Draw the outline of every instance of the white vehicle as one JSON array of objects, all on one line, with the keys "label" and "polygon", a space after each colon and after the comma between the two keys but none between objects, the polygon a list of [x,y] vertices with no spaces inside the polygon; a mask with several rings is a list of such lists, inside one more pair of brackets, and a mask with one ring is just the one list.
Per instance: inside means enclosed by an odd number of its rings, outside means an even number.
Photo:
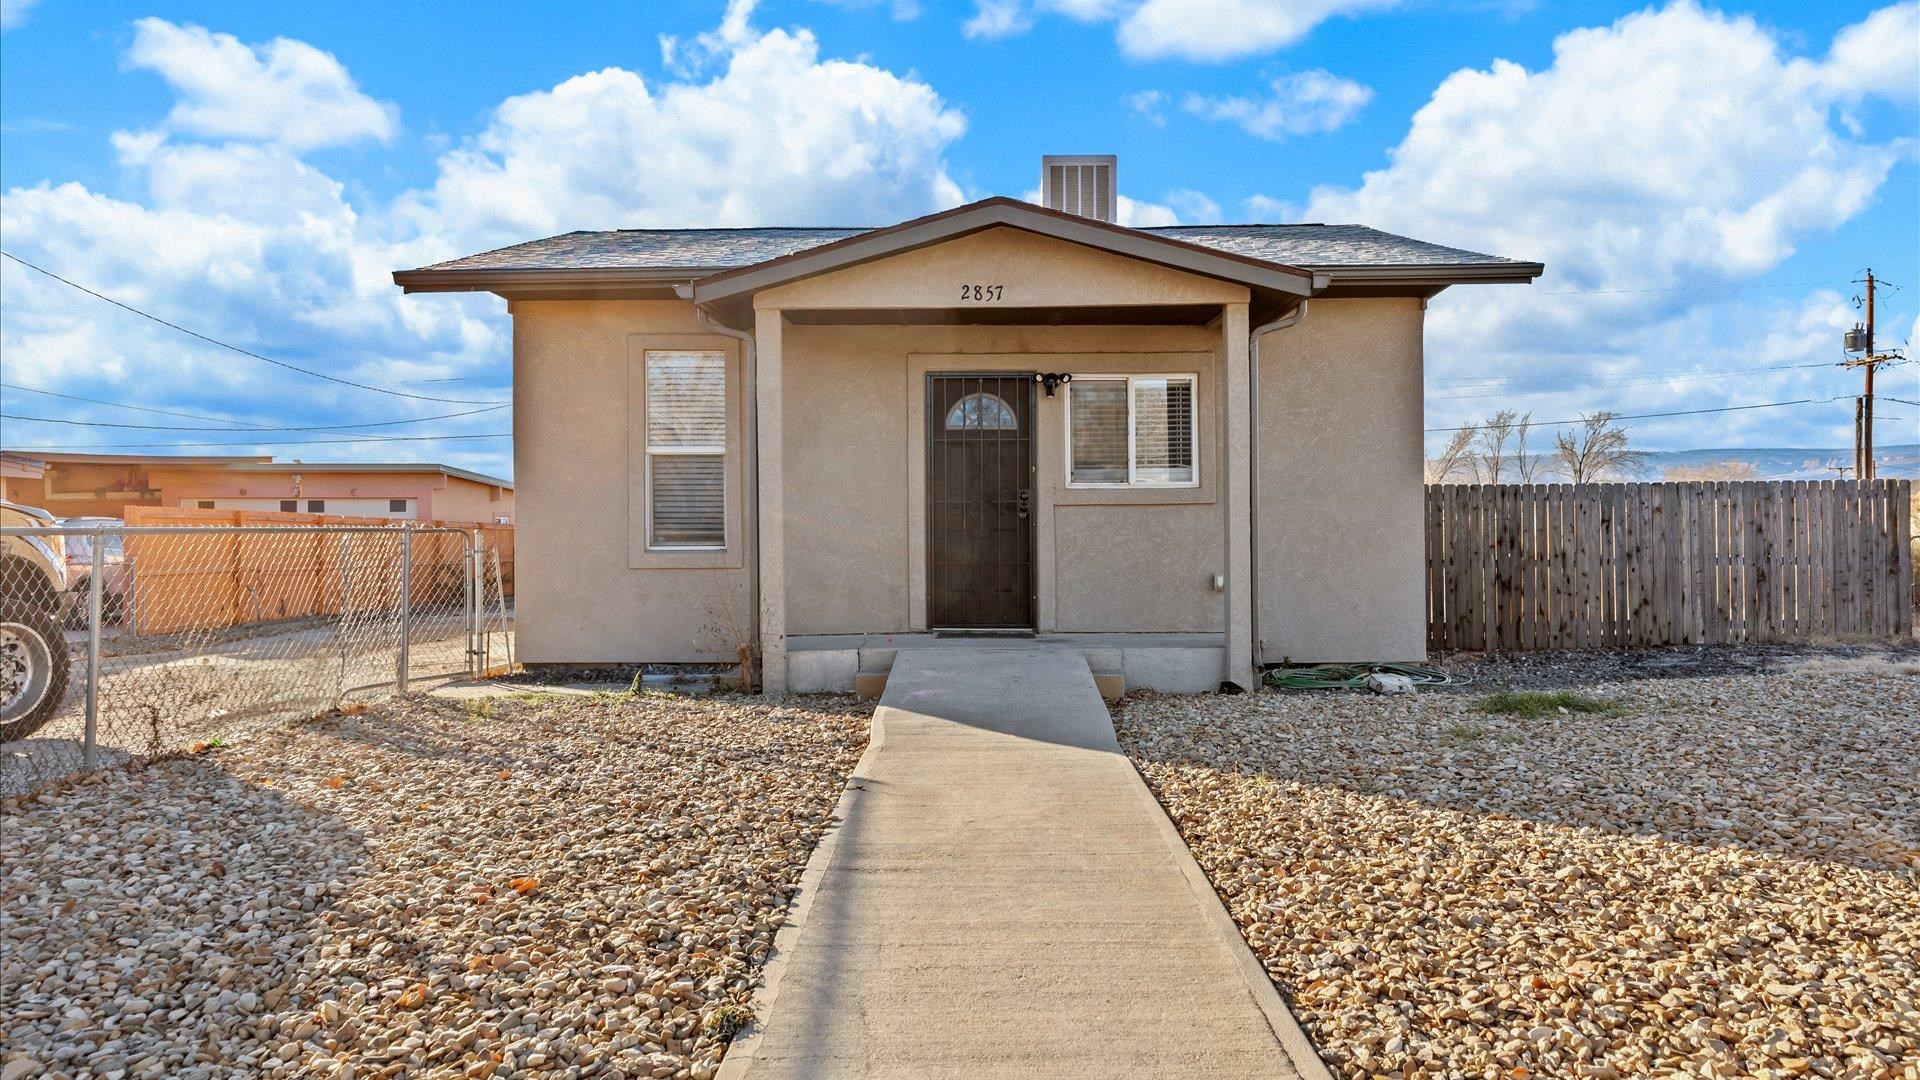
[{"label": "white vehicle", "polygon": [[[62,629],[66,606],[70,603],[64,546],[59,536],[18,535],[10,533],[0,537],[0,744],[28,737],[50,719],[65,697],[69,673],[69,649]],[[0,526],[25,529],[52,526],[56,520],[43,510],[0,501]]]},{"label": "white vehicle", "polygon": [[[123,524],[122,519],[106,517],[73,517],[59,520],[60,525],[77,529],[104,527],[113,530],[104,534],[101,546],[102,608],[102,625],[119,623],[125,610],[130,585],[124,553],[124,537],[118,530]],[[70,624],[84,628],[93,566],[93,535],[75,532],[64,536],[65,560],[70,594]]]}]

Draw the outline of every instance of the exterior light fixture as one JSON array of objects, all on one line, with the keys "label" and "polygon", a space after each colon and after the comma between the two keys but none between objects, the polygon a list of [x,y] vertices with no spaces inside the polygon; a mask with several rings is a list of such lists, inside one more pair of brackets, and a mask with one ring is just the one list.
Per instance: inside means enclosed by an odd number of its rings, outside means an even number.
[{"label": "exterior light fixture", "polygon": [[1034,375],[1034,380],[1043,386],[1046,396],[1053,397],[1058,386],[1062,384],[1071,382],[1072,376],[1068,373],[1042,373]]}]

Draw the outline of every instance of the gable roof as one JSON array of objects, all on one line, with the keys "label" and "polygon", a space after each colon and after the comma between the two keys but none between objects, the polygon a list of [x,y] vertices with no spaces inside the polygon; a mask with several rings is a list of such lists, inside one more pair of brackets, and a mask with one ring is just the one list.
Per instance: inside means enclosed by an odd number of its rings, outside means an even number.
[{"label": "gable roof", "polygon": [[536,287],[547,280],[695,284],[696,300],[736,290],[721,283],[751,276],[756,288],[915,247],[997,224],[1023,228],[1213,276],[1292,293],[1314,292],[1334,282],[1401,282],[1441,287],[1460,282],[1528,282],[1543,271],[1542,265],[1422,241],[1358,225],[1292,224],[1209,225],[1129,228],[998,196],[888,227],[766,227],[577,231],[394,273],[394,280],[409,292]]},{"label": "gable roof", "polygon": [[703,305],[837,269],[909,251],[995,227],[1006,226],[1260,289],[1305,296],[1314,291],[1313,273],[1299,268],[1213,249],[1003,197],[995,197],[880,229],[866,231],[746,266],[724,270],[692,282],[690,300]]}]

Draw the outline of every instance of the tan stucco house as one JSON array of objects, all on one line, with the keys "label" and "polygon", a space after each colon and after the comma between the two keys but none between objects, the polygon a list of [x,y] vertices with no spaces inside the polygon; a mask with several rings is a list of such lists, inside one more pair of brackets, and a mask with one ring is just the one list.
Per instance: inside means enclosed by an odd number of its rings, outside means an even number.
[{"label": "tan stucco house", "polygon": [[515,472],[524,502],[518,558],[518,652],[530,664],[716,661],[757,636],[765,689],[848,689],[904,646],[972,632],[1073,640],[1129,684],[1185,691],[1252,684],[1260,662],[1421,658],[1424,654],[1422,326],[1427,299],[1453,284],[1532,281],[1542,266],[1430,244],[1353,225],[1237,225],[1133,229],[1113,224],[1112,159],[1048,159],[1042,205],[996,197],[884,228],[751,228],[575,232],[394,274],[408,292],[487,290],[507,298],[514,323]]}]

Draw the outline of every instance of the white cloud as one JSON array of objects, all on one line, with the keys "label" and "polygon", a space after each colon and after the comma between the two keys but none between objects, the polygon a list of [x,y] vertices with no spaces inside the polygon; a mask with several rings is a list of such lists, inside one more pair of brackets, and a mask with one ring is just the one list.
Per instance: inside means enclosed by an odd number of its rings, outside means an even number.
[{"label": "white cloud", "polygon": [[[1752,21],[1681,2],[1559,37],[1551,67],[1533,73],[1510,61],[1453,73],[1440,84],[1382,170],[1368,173],[1357,188],[1315,190],[1304,215],[1308,220],[1356,221],[1445,243],[1547,262],[1548,274],[1534,287],[1457,288],[1435,301],[1429,320],[1429,360],[1436,375],[1553,376],[1570,385],[1595,376],[1683,368],[1712,356],[1758,366],[1787,351],[1773,331],[1791,305],[1748,303],[1733,289],[1787,260],[1803,237],[1834,229],[1868,208],[1902,150],[1835,127],[1833,107],[1851,92],[1831,71],[1835,62],[1787,58],[1778,39]],[[1789,392],[1800,377],[1784,374],[1688,384],[1686,406],[1701,407]],[[1588,408],[1673,404],[1676,391],[1653,385],[1585,392]],[[1834,341],[1824,331],[1806,347],[1830,358]],[[1450,419],[1437,400],[1430,421]]]},{"label": "white cloud", "polygon": [[1466,241],[1548,259],[1567,288],[1661,286],[1692,272],[1739,278],[1767,270],[1791,253],[1797,236],[1835,227],[1865,208],[1897,156],[1895,149],[1849,138],[1829,123],[1829,100],[1809,92],[1798,65],[1781,59],[1777,42],[1750,19],[1723,16],[1685,1],[1628,16],[1609,27],[1572,31],[1555,41],[1555,64],[1539,73],[1499,60],[1488,70],[1461,70],[1443,81],[1382,170],[1367,174],[1360,188],[1316,190],[1308,214],[1406,229],[1443,242]]},{"label": "white cloud", "polygon": [[1219,97],[1189,94],[1182,104],[1189,113],[1211,120],[1235,122],[1253,136],[1279,142],[1289,137],[1336,130],[1354,117],[1374,96],[1371,88],[1320,69],[1283,74],[1270,82],[1271,95],[1257,99],[1233,96]]},{"label": "white cloud", "polygon": [[[821,58],[818,41],[806,30],[758,32],[747,23],[748,3],[718,31],[711,76],[652,82],[629,70],[605,69],[502,102],[479,132],[441,154],[434,183],[387,200],[372,198],[305,159],[305,152],[329,142],[310,134],[285,137],[297,116],[270,133],[228,109],[248,100],[284,113],[300,87],[353,87],[347,72],[310,45],[281,40],[254,52],[227,35],[143,24],[135,49],[176,87],[176,112],[160,130],[117,132],[112,141],[124,176],[109,195],[74,182],[13,188],[0,195],[0,224],[14,253],[101,291],[234,344],[348,379],[459,398],[504,398],[510,333],[503,306],[488,296],[400,297],[390,271],[576,228],[704,224],[869,224],[902,219],[964,201],[943,160],[966,121],[924,82],[865,63]],[[11,382],[88,396],[287,423],[388,419],[454,411],[461,405],[393,399],[328,384],[205,346],[8,263],[0,271],[0,340]],[[440,459],[493,472],[511,471],[505,442],[421,442],[282,449],[305,457]],[[7,433],[13,443],[229,441],[229,436],[157,432],[140,439],[39,429]],[[502,430],[503,414],[434,423],[429,430],[448,435]],[[183,74],[172,67],[190,50],[155,48],[179,40],[210,50],[212,69]],[[124,422],[118,411],[62,406],[62,416]],[[332,66],[332,82],[288,75]],[[309,92],[322,105],[341,96]]]},{"label": "white cloud", "polygon": [[822,2],[851,10],[864,10],[885,5],[889,8],[891,17],[896,21],[910,21],[919,17],[922,13],[922,7],[919,0],[818,0]]},{"label": "white cloud", "polygon": [[1181,223],[1179,215],[1172,206],[1133,199],[1120,194],[1117,198],[1116,213],[1118,224],[1140,228],[1147,228],[1176,225]]},{"label": "white cloud", "polygon": [[1032,13],[1024,0],[976,0],[973,15],[962,24],[963,34],[970,39],[997,39],[1022,33],[1031,28],[1033,21]]},{"label": "white cloud", "polygon": [[1117,20],[1117,38],[1124,54],[1136,59],[1174,58],[1205,62],[1218,62],[1267,53],[1296,42],[1329,18],[1393,6],[1398,0],[975,0],[974,14],[962,27],[969,38],[1000,38],[1027,31],[1041,14],[1059,14],[1085,22]]},{"label": "white cloud", "polygon": [[0,30],[13,29],[22,23],[37,0],[0,0]]},{"label": "white cloud", "polygon": [[1153,89],[1129,94],[1122,100],[1128,111],[1156,127],[1163,127],[1166,123],[1165,109],[1168,103],[1169,97],[1164,91]]},{"label": "white cloud", "polygon": [[1873,12],[1866,19],[1842,30],[1836,37],[1824,63],[1796,65],[1818,86],[1839,96],[1881,95],[1910,101],[1920,100],[1920,0],[1910,0]]},{"label": "white cloud", "polygon": [[1172,58],[1216,62],[1263,54],[1294,43],[1328,18],[1391,6],[1391,0],[1169,0],[1147,0],[1121,19],[1117,37],[1124,52],[1135,59]]},{"label": "white cloud", "polygon": [[479,137],[441,157],[434,187],[407,200],[406,211],[428,228],[456,231],[470,249],[576,228],[795,223],[859,224],[900,219],[965,201],[943,164],[943,153],[965,130],[966,120],[926,84],[864,63],[820,59],[818,41],[806,30],[749,32],[729,50],[725,70],[707,82],[680,82],[651,89],[640,75],[617,67],[574,77],[551,89],[507,99]]},{"label": "white cloud", "polygon": [[1244,219],[1250,222],[1272,224],[1298,221],[1298,208],[1287,202],[1262,194],[1256,193],[1245,198],[1241,203]]},{"label": "white cloud", "polygon": [[1217,202],[1200,191],[1188,189],[1177,189],[1167,193],[1166,198],[1168,203],[1178,214],[1183,223],[1210,224],[1218,223],[1221,218],[1221,209]]},{"label": "white cloud", "polygon": [[168,130],[193,135],[279,142],[297,149],[310,149],[371,139],[387,142],[398,127],[398,109],[363,94],[337,58],[303,42],[280,38],[259,46],[248,46],[230,34],[217,34],[197,26],[180,26],[155,17],[137,20],[134,42],[127,55],[128,65],[156,72],[172,86],[178,98],[166,121]]}]

